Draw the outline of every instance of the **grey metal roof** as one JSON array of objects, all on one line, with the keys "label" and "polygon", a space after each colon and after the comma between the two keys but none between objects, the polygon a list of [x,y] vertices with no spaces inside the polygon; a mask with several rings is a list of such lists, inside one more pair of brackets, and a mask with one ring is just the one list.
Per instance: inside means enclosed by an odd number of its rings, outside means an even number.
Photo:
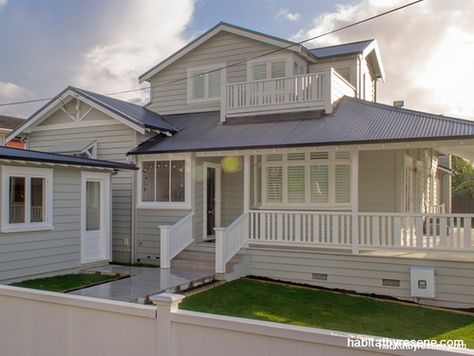
[{"label": "grey metal roof", "polygon": [[343,97],[331,115],[324,115],[320,118],[301,118],[283,121],[263,122],[256,118],[254,123],[220,124],[218,112],[171,115],[165,118],[181,130],[171,137],[159,135],[149,139],[130,152],[132,154],[188,151],[225,150],[251,148],[329,145],[344,144],[422,140],[433,139],[442,139],[474,136],[474,122],[425,113],[366,101],[353,98]]},{"label": "grey metal roof", "polygon": [[23,161],[27,161],[44,162],[58,164],[65,164],[77,166],[83,166],[107,168],[133,170],[137,168],[132,164],[107,161],[87,158],[68,156],[53,153],[49,153],[31,150],[19,149],[2,146],[0,146],[0,159],[5,159]]},{"label": "grey metal roof", "polygon": [[316,57],[320,59],[328,57],[334,57],[347,55],[361,53],[375,40],[371,39],[367,40],[355,42],[336,45],[324,47],[314,48],[310,50]]},{"label": "grey metal roof", "polygon": [[0,128],[5,129],[13,130],[14,129],[25,122],[25,119],[4,115],[0,115]]},{"label": "grey metal roof", "polygon": [[84,96],[98,104],[103,106],[124,118],[143,127],[160,130],[163,130],[172,132],[176,132],[176,128],[171,125],[160,115],[142,106],[113,98],[82,89],[71,86],[67,88],[75,92]]}]

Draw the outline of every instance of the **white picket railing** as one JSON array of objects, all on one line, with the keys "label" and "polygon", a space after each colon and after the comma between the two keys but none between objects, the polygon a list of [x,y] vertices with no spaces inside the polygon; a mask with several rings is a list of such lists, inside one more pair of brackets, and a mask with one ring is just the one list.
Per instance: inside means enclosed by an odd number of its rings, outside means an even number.
[{"label": "white picket railing", "polygon": [[474,242],[472,236],[472,221],[474,215],[470,214],[406,214],[384,213],[359,213],[359,245],[363,247],[397,248],[408,249],[455,250],[474,250]]},{"label": "white picket railing", "polygon": [[216,273],[225,273],[226,269],[226,263],[244,246],[248,239],[249,233],[249,213],[244,213],[231,224],[227,227],[223,228],[214,228],[216,241],[215,246],[216,249],[215,254],[215,263]]},{"label": "white picket railing", "polygon": [[325,212],[303,211],[282,211],[252,210],[250,213],[250,241],[257,243],[304,245],[312,244],[338,246],[346,247],[351,245],[351,228],[352,224],[351,219],[352,216],[350,212]]},{"label": "white picket railing", "polygon": [[331,113],[334,102],[344,96],[355,96],[355,88],[333,69],[331,68],[326,70],[287,77],[232,83],[222,83],[221,121],[225,121],[226,117],[245,116],[264,114],[293,111],[323,110],[327,113]]},{"label": "white picket railing", "polygon": [[[408,214],[386,213],[358,213],[358,238],[356,245],[362,248],[389,248],[457,251],[474,250],[474,242],[472,228],[472,222],[474,215],[462,214]],[[312,245],[320,247],[341,248],[348,248],[352,246],[352,212],[258,210],[250,210],[249,242],[263,244],[286,245]]]},{"label": "white picket railing", "polygon": [[163,225],[159,226],[160,230],[160,268],[170,268],[171,260],[193,242],[193,233],[192,229],[194,213],[191,213],[181,219],[173,225]]}]

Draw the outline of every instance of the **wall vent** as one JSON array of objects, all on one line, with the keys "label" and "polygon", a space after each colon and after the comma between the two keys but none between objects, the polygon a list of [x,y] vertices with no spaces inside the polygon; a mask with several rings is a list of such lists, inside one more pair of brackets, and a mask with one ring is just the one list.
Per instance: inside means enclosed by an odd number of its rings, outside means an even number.
[{"label": "wall vent", "polygon": [[328,275],[324,273],[312,273],[312,279],[316,280],[320,280],[327,281],[328,277]]},{"label": "wall vent", "polygon": [[400,287],[400,280],[394,279],[382,279],[382,285],[385,286],[396,287]]}]

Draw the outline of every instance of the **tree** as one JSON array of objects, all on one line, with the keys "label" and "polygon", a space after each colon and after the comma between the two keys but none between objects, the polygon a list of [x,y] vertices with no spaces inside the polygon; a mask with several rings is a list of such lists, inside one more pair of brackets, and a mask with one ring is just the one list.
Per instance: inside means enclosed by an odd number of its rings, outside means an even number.
[{"label": "tree", "polygon": [[474,167],[470,162],[456,156],[452,156],[452,168],[453,172],[452,181],[452,190],[454,194],[459,195],[465,196],[474,197]]}]

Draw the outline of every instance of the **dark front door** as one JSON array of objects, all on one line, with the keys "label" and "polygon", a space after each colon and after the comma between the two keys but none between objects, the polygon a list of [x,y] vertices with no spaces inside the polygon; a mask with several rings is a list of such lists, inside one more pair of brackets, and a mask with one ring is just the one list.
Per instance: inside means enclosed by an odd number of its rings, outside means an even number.
[{"label": "dark front door", "polygon": [[206,196],[207,202],[207,236],[212,236],[215,234],[214,231],[216,220],[216,198],[215,194],[216,190],[216,168],[207,167],[207,198]]}]

